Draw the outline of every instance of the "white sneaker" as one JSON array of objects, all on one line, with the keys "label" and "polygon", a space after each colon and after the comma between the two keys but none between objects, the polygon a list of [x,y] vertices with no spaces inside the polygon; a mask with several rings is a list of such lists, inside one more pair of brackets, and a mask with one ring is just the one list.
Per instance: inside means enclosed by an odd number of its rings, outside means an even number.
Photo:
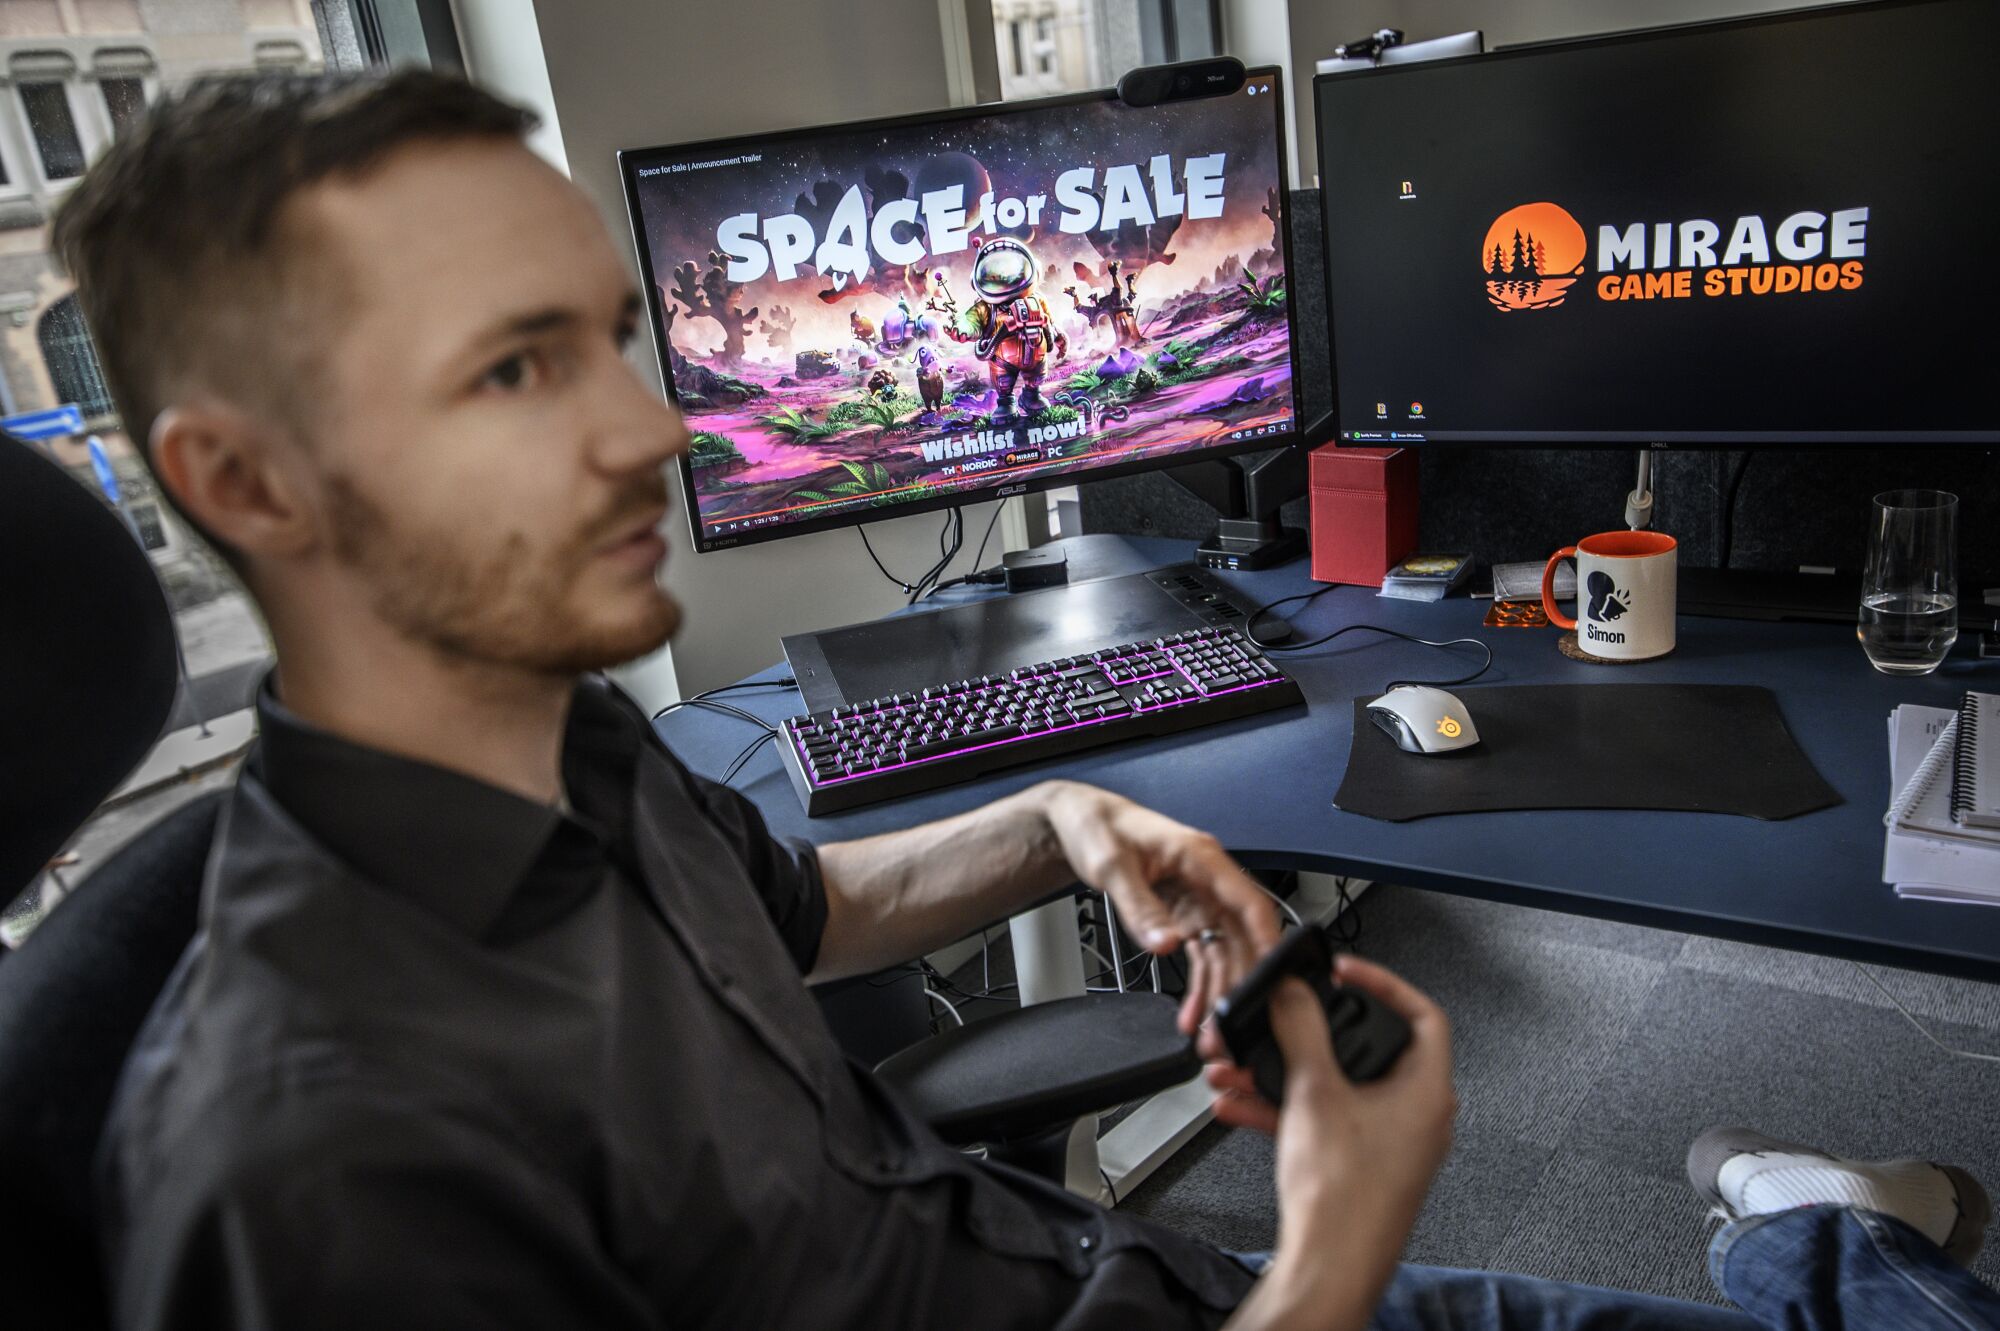
[{"label": "white sneaker", "polygon": [[1777,1140],[1743,1127],[1717,1127],[1704,1132],[1689,1149],[1687,1164],[1690,1183],[1730,1220],[1812,1205],[1848,1206],[1894,1216],[1929,1238],[1963,1266],[1979,1253],[1992,1212],[1989,1197],[1978,1181],[1961,1168],[1913,1159],[1855,1162],[1808,1146]]}]

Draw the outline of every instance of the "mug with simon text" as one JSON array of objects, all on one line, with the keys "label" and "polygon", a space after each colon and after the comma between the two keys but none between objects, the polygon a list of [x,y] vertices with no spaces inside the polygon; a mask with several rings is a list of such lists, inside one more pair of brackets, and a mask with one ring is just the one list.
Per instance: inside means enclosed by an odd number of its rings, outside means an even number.
[{"label": "mug with simon text", "polygon": [[[1652,531],[1618,531],[1589,536],[1549,557],[1542,584],[1542,603],[1551,623],[1576,631],[1578,648],[1591,656],[1620,661],[1642,661],[1669,654],[1676,645],[1677,542],[1672,537]],[[1566,558],[1575,559],[1577,576],[1577,617],[1573,619],[1558,610],[1553,592],[1557,565]]]}]

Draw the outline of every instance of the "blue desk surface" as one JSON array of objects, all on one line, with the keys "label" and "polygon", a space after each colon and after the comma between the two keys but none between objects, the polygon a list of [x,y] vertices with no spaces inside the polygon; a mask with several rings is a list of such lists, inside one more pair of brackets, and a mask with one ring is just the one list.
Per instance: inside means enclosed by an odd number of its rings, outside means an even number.
[{"label": "blue desk surface", "polygon": [[[1215,834],[1248,865],[1329,872],[1746,941],[1992,980],[2000,978],[2000,908],[1899,900],[1880,877],[1889,782],[1886,717],[1901,702],[1950,707],[1965,688],[2000,689],[2000,668],[1959,651],[1931,677],[1891,679],[1870,668],[1850,627],[1682,617],[1677,652],[1657,662],[1613,667],[1574,663],[1558,653],[1555,629],[1486,629],[1480,624],[1488,603],[1458,596],[1430,605],[1377,598],[1370,589],[1342,586],[1293,619],[1302,638],[1358,621],[1434,638],[1480,635],[1494,647],[1494,666],[1478,683],[1757,683],[1772,689],[1799,744],[1844,800],[1836,807],[1778,823],[1712,814],[1632,811],[1550,811],[1439,816],[1396,825],[1333,809],[1351,738],[1351,700],[1398,676],[1450,678],[1468,657],[1361,633],[1280,660],[1307,694],[1308,707],[1095,751],[835,816],[807,819],[770,745],[746,765],[733,783],[758,804],[775,833],[826,843],[901,828],[965,810],[1054,775],[1099,784]],[[686,707],[663,719],[660,732],[683,761],[716,777],[755,734],[747,722]],[[1073,580],[1133,572],[1190,559],[1189,544],[1099,536],[1066,541]],[[1303,560],[1283,569],[1223,576],[1255,604],[1314,588]],[[774,721],[800,710],[796,692],[749,690],[726,695],[730,702]]]}]

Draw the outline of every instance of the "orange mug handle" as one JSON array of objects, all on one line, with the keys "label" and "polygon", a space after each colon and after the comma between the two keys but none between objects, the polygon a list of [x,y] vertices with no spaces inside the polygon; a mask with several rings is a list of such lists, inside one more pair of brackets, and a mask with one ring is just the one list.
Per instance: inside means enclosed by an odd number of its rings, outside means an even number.
[{"label": "orange mug handle", "polygon": [[1568,546],[1558,551],[1548,559],[1543,575],[1541,592],[1543,608],[1550,622],[1564,629],[1575,630],[1578,626],[1575,620],[1562,614],[1557,608],[1554,593],[1554,583],[1557,566],[1563,559],[1576,557],[1577,551],[1576,546]]}]

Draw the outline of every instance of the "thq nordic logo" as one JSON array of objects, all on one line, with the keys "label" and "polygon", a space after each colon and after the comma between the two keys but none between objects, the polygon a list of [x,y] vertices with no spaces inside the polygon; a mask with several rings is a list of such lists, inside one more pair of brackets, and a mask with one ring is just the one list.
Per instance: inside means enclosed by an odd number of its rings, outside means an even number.
[{"label": "thq nordic logo", "polygon": [[1869,208],[1864,206],[1828,211],[1800,210],[1771,225],[1760,215],[1742,215],[1726,226],[1712,219],[1598,225],[1594,248],[1582,225],[1562,206],[1546,201],[1513,206],[1494,220],[1484,238],[1480,257],[1487,300],[1501,312],[1545,310],[1562,305],[1594,256],[1594,293],[1604,302],[1850,292],[1863,285]]}]

